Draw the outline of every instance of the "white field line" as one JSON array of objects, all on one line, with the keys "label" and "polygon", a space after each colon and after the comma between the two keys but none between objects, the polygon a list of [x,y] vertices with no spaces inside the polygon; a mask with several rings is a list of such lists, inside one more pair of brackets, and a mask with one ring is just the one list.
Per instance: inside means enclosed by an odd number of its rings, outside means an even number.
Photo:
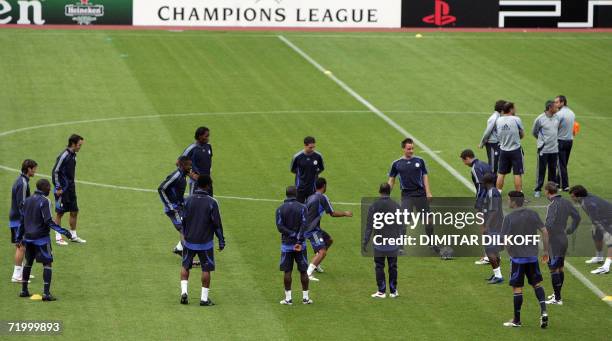
[{"label": "white field line", "polygon": [[[338,85],[353,97],[403,135],[411,137],[420,147],[459,181],[467,187],[471,191],[475,193],[475,189],[471,183],[435,153],[427,146],[409,134],[404,128],[400,126],[377,108],[356,92],[332,73],[326,72],[327,71],[324,67],[285,37],[280,34],[278,38],[318,70],[324,73]],[[566,265],[570,271],[575,276],[598,297],[602,299],[603,292],[589,280],[577,270],[567,261]]]},{"label": "white field line", "polygon": [[424,152],[437,162],[470,190],[475,192],[474,185],[434,152],[426,145],[407,131],[377,108],[332,73],[326,72],[327,70],[302,50],[285,37],[279,34],[279,39],[317,69],[321,72],[325,74],[344,90],[371,111],[382,119],[388,124],[405,137],[409,137],[413,139],[415,144],[419,145]]},{"label": "white field line", "polygon": [[[139,192],[157,193],[157,190],[153,189],[141,188],[113,185],[81,180],[77,180],[74,182],[81,184],[88,185],[105,188],[123,190]],[[274,199],[256,198],[248,197],[230,196],[226,196],[216,195],[215,198],[231,200],[253,201],[260,202],[270,202],[279,203],[283,201],[282,199]],[[20,170],[2,165],[0,165],[0,169],[11,172],[19,173]],[[362,203],[341,202],[335,202],[333,203],[339,205],[358,206]],[[47,178],[51,178],[51,175],[37,173],[36,176]]]},{"label": "white field line", "polygon": [[[0,132],[0,137],[31,130],[49,128],[68,125],[127,120],[152,119],[156,118],[175,117],[206,116],[248,115],[285,114],[291,114],[328,113],[332,114],[347,113],[371,113],[371,110],[280,110],[278,111],[256,111],[234,112],[212,112],[190,113],[168,114],[140,115],[117,117],[59,122],[45,124],[21,128]],[[386,110],[387,113],[394,113],[417,114],[421,113],[428,114],[455,115],[490,115],[490,112],[464,111],[447,111],[425,110]],[[596,115],[581,115],[577,118],[582,119],[612,120],[612,117]],[[535,117],[540,114],[522,114],[518,116],[530,116]]]}]

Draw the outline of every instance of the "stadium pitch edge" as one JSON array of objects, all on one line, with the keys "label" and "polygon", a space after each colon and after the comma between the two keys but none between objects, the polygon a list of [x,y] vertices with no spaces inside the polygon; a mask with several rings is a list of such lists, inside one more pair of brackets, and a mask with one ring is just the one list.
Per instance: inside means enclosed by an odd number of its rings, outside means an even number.
[{"label": "stadium pitch edge", "polygon": [[140,26],[118,25],[36,25],[7,24],[0,25],[0,29],[62,30],[85,30],[100,31],[110,30],[129,31],[133,30],[142,31],[215,31],[272,32],[327,32],[331,33],[338,32],[371,33],[432,33],[436,32],[447,33],[549,33],[612,33],[612,28],[492,28],[445,28],[439,27],[435,28],[419,27],[385,28],[339,28],[317,27],[252,27],[230,26]]}]

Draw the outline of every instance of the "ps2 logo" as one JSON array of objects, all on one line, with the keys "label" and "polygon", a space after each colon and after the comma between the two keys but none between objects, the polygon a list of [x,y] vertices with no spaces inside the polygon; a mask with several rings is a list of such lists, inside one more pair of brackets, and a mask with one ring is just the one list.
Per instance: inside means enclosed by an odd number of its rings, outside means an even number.
[{"label": "ps2 logo", "polygon": [[[562,12],[562,0],[500,0],[499,23],[499,27],[506,27],[505,18],[526,18],[530,17],[537,18],[551,17],[556,18],[561,18]],[[594,27],[595,6],[612,6],[612,0],[587,0],[588,11],[586,21],[582,22],[557,22],[557,27],[562,28],[590,28]],[[526,7],[536,7],[538,10],[525,10]],[[550,8],[546,10],[540,10],[543,7]]]}]

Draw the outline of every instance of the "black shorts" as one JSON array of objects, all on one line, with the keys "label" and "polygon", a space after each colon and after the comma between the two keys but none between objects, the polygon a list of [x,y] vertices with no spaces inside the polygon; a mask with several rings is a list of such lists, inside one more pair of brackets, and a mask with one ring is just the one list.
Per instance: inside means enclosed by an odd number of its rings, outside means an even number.
[{"label": "black shorts", "polygon": [[77,202],[76,188],[72,187],[64,191],[63,191],[61,196],[55,195],[56,204],[55,209],[57,213],[62,214],[68,212],[78,212],[79,210]]},{"label": "black shorts", "polygon": [[524,174],[523,152],[522,148],[520,148],[510,151],[500,151],[500,157],[499,162],[498,173],[503,175],[508,174],[512,171],[514,175],[520,175]]},{"label": "black shorts", "polygon": [[301,203],[305,203],[308,197],[312,195],[315,191],[311,189],[312,190],[302,189],[297,189],[297,193],[296,200]]},{"label": "black shorts", "polygon": [[551,269],[551,270],[560,268],[564,266],[564,257],[550,257],[550,258],[547,264],[548,264],[549,269]]},{"label": "black shorts", "polygon": [[187,269],[191,269],[195,256],[197,255],[200,262],[201,266],[203,272],[210,272],[215,270],[214,255],[214,247],[207,250],[193,250],[183,247],[182,258],[182,264],[183,268]]},{"label": "black shorts", "polygon": [[293,270],[293,266],[294,262],[297,264],[297,268],[299,272],[306,272],[308,268],[307,250],[304,243],[303,251],[298,252],[294,251],[286,252],[281,252],[281,257],[279,267],[281,271],[286,272],[290,272]]},{"label": "black shorts", "polygon": [[48,264],[53,263],[53,259],[51,243],[49,242],[43,245],[37,245],[33,243],[25,242],[25,259],[35,259],[37,263]]},{"label": "black shorts", "polygon": [[318,230],[314,231],[313,231],[309,238],[308,238],[315,253],[322,249],[328,249],[331,245],[331,241],[332,239],[330,235],[325,231],[321,229]]},{"label": "black shorts", "polygon": [[11,238],[11,243],[13,244],[17,244],[16,238],[17,236],[18,229],[16,228],[10,228]]},{"label": "black shorts", "polygon": [[521,264],[512,262],[511,276],[510,277],[509,285],[513,287],[524,287],[524,278],[526,275],[529,284],[533,286],[543,280],[541,272],[540,271],[539,264],[537,261],[535,262]]}]

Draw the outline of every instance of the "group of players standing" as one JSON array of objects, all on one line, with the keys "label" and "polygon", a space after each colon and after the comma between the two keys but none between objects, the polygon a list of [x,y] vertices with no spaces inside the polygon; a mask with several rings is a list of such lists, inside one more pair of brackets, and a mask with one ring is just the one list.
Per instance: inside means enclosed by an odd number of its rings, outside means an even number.
[{"label": "group of players standing", "polygon": [[[50,235],[50,229],[56,230],[56,244],[64,246],[69,244],[62,238],[62,234],[73,242],[83,244],[87,241],[79,237],[76,231],[77,225],[78,209],[75,180],[76,166],[76,155],[80,150],[84,142],[83,137],[74,134],[69,137],[67,146],[57,158],[52,171],[52,178],[55,201],[55,219],[53,219],[51,201],[48,197],[51,191],[51,183],[46,179],[39,179],[36,184],[36,191],[32,195],[30,190],[29,181],[37,172],[38,164],[35,160],[27,159],[23,161],[21,167],[21,173],[14,182],[11,191],[11,206],[9,214],[9,227],[11,231],[11,242],[16,246],[14,270],[11,281],[23,284],[19,297],[30,297],[28,286],[32,279],[31,270],[34,260],[43,265],[43,279],[44,285],[42,301],[53,301],[57,300],[50,292],[53,259]],[[60,226],[62,217],[66,213],[70,214],[70,230],[65,229]]]},{"label": "group of players standing", "polygon": [[[515,114],[514,103],[497,101],[480,146],[487,148],[488,164],[476,159],[474,152],[468,149],[461,153],[462,161],[472,169],[472,177],[477,193],[477,208],[486,213],[485,233],[496,234],[513,232],[531,234],[541,231],[546,242],[545,258],[550,268],[554,293],[546,301],[537,257],[511,257],[512,270],[510,283],[514,293],[515,318],[505,326],[521,326],[520,313],[524,275],[533,287],[542,309],[541,326],[548,325],[546,304],[562,304],[561,293],[564,278],[563,269],[568,236],[578,227],[580,217],[573,205],[559,194],[560,189],[569,192],[572,199],[582,207],[593,222],[593,236],[598,254],[586,263],[605,263],[594,274],[608,273],[612,257],[612,204],[587,192],[581,185],[569,187],[567,167],[576,129],[574,113],[569,109],[565,96],[558,96],[554,101],[546,101],[545,110],[534,122],[532,133],[538,142],[538,176],[534,195],[539,198],[542,188],[550,202],[545,223],[531,210],[522,208],[525,198],[522,192],[523,152],[520,142],[525,135],[522,121]],[[60,235],[65,235],[73,242],[86,243],[75,234],[78,210],[75,181],[76,156],[84,141],[81,136],[71,135],[66,150],[57,157],[52,177],[56,202],[56,217],[53,221],[49,196],[51,185],[47,179],[38,180],[35,194],[30,197],[29,180],[37,171],[37,162],[26,159],[12,189],[12,202],[9,225],[16,248],[13,282],[22,282],[21,297],[30,297],[27,286],[31,279],[30,270],[34,260],[43,264],[44,301],[56,300],[50,293],[52,255],[49,229],[57,230],[56,244],[67,245]],[[188,304],[188,277],[197,255],[202,271],[202,291],[200,306],[214,305],[209,297],[210,273],[215,270],[213,238],[216,234],[220,251],[226,248],[218,202],[213,198],[213,184],[211,174],[213,151],[209,143],[210,129],[200,126],[195,133],[195,142],[187,147],[176,161],[177,168],[159,185],[158,190],[165,212],[181,236],[173,252],[181,255],[181,304]],[[322,156],[317,152],[315,139],[309,136],[304,139],[304,148],[293,156],[290,169],[295,175],[295,184],[286,188],[286,199],[276,211],[276,226],[281,235],[281,252],[280,269],[284,274],[285,297],[280,304],[292,305],[291,274],[295,262],[301,277],[304,304],[311,304],[308,286],[310,281],[318,281],[313,273],[323,271],[321,264],[333,242],[331,236],[320,227],[324,213],[334,217],[352,217],[351,211],[335,211],[326,195],[327,181],[318,175],[325,169]],[[429,200],[432,196],[427,169],[423,159],[414,156],[414,142],[407,138],[402,141],[403,156],[392,163],[387,182],[380,186],[381,201],[387,200],[398,176],[401,189],[402,208],[429,211]],[[374,257],[378,290],[372,297],[386,298],[385,260],[389,264],[389,297],[397,297],[397,257]],[[491,284],[503,283],[498,249],[490,248],[486,250],[487,258],[476,263],[492,264],[494,274],[488,279]],[[513,171],[515,190],[508,193],[513,212],[503,217],[501,198],[505,175]],[[60,227],[62,215],[70,211],[70,231]],[[305,240],[309,240],[315,254],[309,263]],[[608,247],[608,258],[604,261],[602,250],[604,242]],[[425,225],[425,233],[433,234],[433,226]],[[549,183],[543,186],[547,166]],[[189,196],[185,198],[187,179],[189,179]],[[532,226],[531,231],[521,230],[520,226]],[[570,227],[566,228],[569,217],[573,219]]]},{"label": "group of players standing", "polygon": [[[522,121],[515,114],[514,104],[501,100],[496,102],[495,111],[488,120],[487,127],[479,147],[487,147],[488,164],[476,159],[473,150],[465,149],[460,156],[464,163],[471,168],[473,181],[476,188],[476,208],[485,213],[483,233],[491,235],[532,235],[541,232],[544,238],[544,252],[543,261],[548,264],[554,293],[546,299],[542,283],[536,248],[528,250],[509,249],[512,269],[509,284],[513,287],[514,299],[514,318],[503,326],[521,327],[520,312],[523,300],[522,291],[525,276],[533,287],[541,309],[540,325],[544,328],[548,325],[547,304],[563,305],[561,291],[564,281],[564,260],[568,246],[567,236],[576,230],[581,220],[578,212],[572,203],[560,195],[560,190],[568,192],[574,202],[582,207],[593,223],[593,236],[598,254],[585,263],[605,263],[590,273],[597,274],[608,274],[612,258],[612,204],[590,193],[581,185],[570,187],[567,167],[574,137],[579,128],[572,110],[568,108],[566,96],[558,96],[555,100],[546,102],[545,111],[535,119],[531,134],[537,139],[538,171],[534,197],[540,197],[542,188],[549,202],[544,223],[536,212],[522,206],[526,200],[522,191],[523,151],[520,142],[525,135]],[[491,264],[494,273],[488,280],[489,285],[503,283],[500,266],[499,247],[493,246],[485,248],[486,256],[475,264]],[[511,212],[504,217],[501,197],[505,175],[514,172],[515,190],[508,193]],[[604,241],[608,247],[608,258],[604,261],[602,250]],[[544,177],[548,166],[548,183],[544,184]],[[573,222],[567,227],[570,217]]]}]

